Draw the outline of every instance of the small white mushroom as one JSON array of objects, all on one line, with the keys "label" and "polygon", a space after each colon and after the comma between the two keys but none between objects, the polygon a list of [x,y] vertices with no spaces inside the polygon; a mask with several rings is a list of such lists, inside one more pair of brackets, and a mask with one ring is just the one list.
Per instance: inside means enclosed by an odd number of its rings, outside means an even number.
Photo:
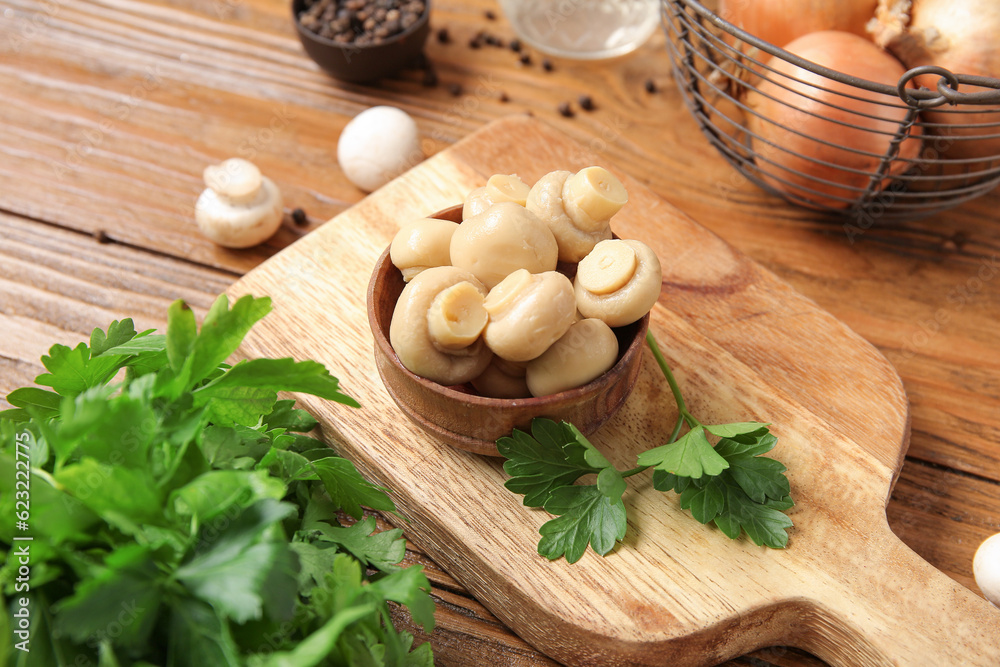
[{"label": "small white mushroom", "polygon": [[619,348],[617,339],[611,328],[601,320],[588,318],[575,322],[563,336],[538,357],[527,363],[525,381],[532,395],[537,397],[556,393],[584,385],[605,373],[616,363]]},{"label": "small white mushroom", "polygon": [[973,570],[976,583],[986,598],[995,605],[1000,607],[1000,532],[985,540],[976,551],[973,562]]},{"label": "small white mushroom", "polygon": [[481,374],[493,355],[483,342],[481,335],[488,318],[483,302],[487,293],[485,287],[469,272],[450,266],[440,266],[424,270],[405,285],[396,304],[390,324],[389,333],[390,344],[403,365],[414,374],[445,385],[462,384]]},{"label": "small white mushroom", "polygon": [[421,161],[424,156],[420,145],[418,128],[414,120],[404,110],[387,106],[376,106],[365,110],[354,117],[344,128],[338,140],[337,153],[338,162],[346,177],[358,188],[367,192],[377,189]]},{"label": "small white mushroom", "polygon": [[641,319],[653,306],[659,297],[662,281],[661,265],[654,251],[644,243],[633,239],[613,239],[600,242],[578,265],[574,285],[578,309],[585,317],[601,319],[611,327],[620,327]]},{"label": "small white mushroom", "polygon": [[495,355],[490,364],[482,374],[470,382],[480,395],[488,397],[509,399],[529,397],[531,394],[528,388],[525,378],[526,373],[525,364],[507,361]]},{"label": "small white mushroom", "polygon": [[559,250],[559,260],[566,262],[579,262],[598,242],[612,238],[610,220],[627,202],[627,193],[622,183],[612,174],[602,167],[591,166],[575,173],[559,170],[545,175],[531,188],[525,204],[526,208],[534,213],[548,225],[557,239]]},{"label": "small white mushroom", "polygon": [[210,239],[220,245],[233,248],[244,248],[260,244],[274,234],[281,225],[283,214],[282,196],[278,187],[253,164],[241,158],[231,158],[218,165],[208,166],[202,174],[207,187],[198,198],[195,208],[195,219],[200,230]]},{"label": "small white mushroom", "polygon": [[471,271],[489,290],[515,270],[523,268],[535,274],[553,270],[557,267],[558,251],[556,240],[547,226],[523,207],[513,202],[501,202],[491,206],[487,211],[463,221],[452,237],[450,255],[452,265]]},{"label": "small white mushroom", "polygon": [[493,204],[510,201],[524,206],[530,189],[517,175],[494,174],[488,180],[486,185],[472,191],[466,198],[463,208],[463,220],[484,212]]},{"label": "small white mushroom", "polygon": [[487,345],[497,356],[509,361],[524,362],[538,357],[566,332],[576,320],[576,305],[572,285],[567,277],[555,271],[550,271],[534,274],[525,269],[518,269],[490,290],[484,304],[490,318],[482,335]]},{"label": "small white mushroom", "polygon": [[408,282],[422,270],[436,266],[446,266],[450,264],[450,250],[451,238],[460,225],[455,222],[433,218],[423,218],[403,223],[390,244],[390,260],[401,271],[404,281]]}]

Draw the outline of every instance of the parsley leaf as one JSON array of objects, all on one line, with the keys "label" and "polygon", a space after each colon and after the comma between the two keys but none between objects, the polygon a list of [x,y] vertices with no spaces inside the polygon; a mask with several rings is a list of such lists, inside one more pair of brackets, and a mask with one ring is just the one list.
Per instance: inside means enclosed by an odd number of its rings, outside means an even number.
[{"label": "parsley leaf", "polygon": [[[569,562],[577,562],[589,544],[599,554],[604,555],[612,549],[616,541],[622,539],[626,530],[625,513],[622,497],[627,487],[622,474],[582,434],[576,427],[566,422],[558,423],[548,419],[536,418],[531,422],[531,435],[516,429],[511,436],[497,441],[498,452],[508,458],[503,469],[512,476],[504,485],[511,491],[524,494],[524,506],[541,507],[558,517],[541,526],[538,553],[550,559],[555,559],[565,555]],[[575,485],[575,481],[587,474],[597,474],[596,485]]]},{"label": "parsley leaf", "polygon": [[571,485],[552,490],[545,503],[545,510],[559,517],[542,525],[539,531],[542,536],[537,553],[551,560],[565,556],[568,562],[573,563],[579,560],[589,544],[600,556],[608,553],[617,541],[624,537],[626,529],[626,512],[620,496],[616,502],[600,491],[596,485]]},{"label": "parsley leaf", "polygon": [[[101,666],[286,664],[331,667],[336,664],[432,665],[429,644],[412,650],[413,637],[392,627],[389,600],[407,606],[415,619],[432,629],[434,605],[426,577],[419,567],[399,568],[406,546],[398,528],[376,533],[370,517],[344,528],[336,521],[340,510],[361,518],[365,508],[396,510],[385,490],[366,481],[349,460],[334,456],[326,443],[303,434],[319,425],[315,419],[278,395],[281,391],[307,392],[352,407],[357,405],[322,364],[285,359],[226,362],[251,326],[270,309],[270,300],[244,297],[231,304],[220,296],[199,327],[190,308],[178,300],[169,308],[167,334],[136,333],[131,320],[115,322],[75,347],[52,346],[37,382],[46,385],[17,389],[7,397],[14,409],[0,413],[0,511],[15,515],[14,469],[27,462],[32,477],[30,593],[15,590],[17,559],[0,560],[0,596],[27,595],[34,610],[32,660],[61,665],[67,656]],[[0,543],[7,552],[13,547],[13,521],[0,528]],[[269,647],[275,662],[260,656]]]},{"label": "parsley leaf", "polygon": [[395,564],[400,562],[405,556],[405,540],[401,539],[402,529],[393,529],[375,532],[376,522],[374,516],[368,516],[351,525],[344,527],[335,527],[320,523],[315,527],[319,543],[328,542],[335,544],[343,551],[349,552],[364,565],[375,567],[381,570],[390,572],[400,570]]},{"label": "parsley leaf", "polygon": [[396,511],[395,505],[384,489],[365,480],[350,461],[339,457],[327,457],[309,463],[324,485],[331,499],[349,515],[359,521],[363,515],[362,505],[378,511]]},{"label": "parsley leaf", "polygon": [[713,476],[718,474],[729,466],[728,462],[715,451],[705,434],[705,427],[697,425],[674,442],[640,453],[637,463],[641,466],[650,466],[685,477],[699,478],[705,475]]},{"label": "parsley leaf", "polygon": [[558,488],[572,484],[583,475],[600,472],[601,468],[587,460],[588,449],[583,446],[572,446],[577,443],[575,436],[567,431],[566,426],[545,418],[537,418],[531,421],[531,434],[515,429],[512,436],[500,438],[496,443],[499,453],[508,459],[504,464],[504,471],[512,477],[505,484],[506,488],[515,493],[524,495],[523,505],[530,507],[542,507],[551,492]]},{"label": "parsley leaf", "polygon": [[[626,478],[653,467],[652,483],[655,490],[680,493],[679,504],[703,524],[713,523],[734,540],[745,532],[755,544],[776,548],[786,547],[792,522],[783,512],[793,506],[784,464],[761,455],[773,449],[777,440],[769,431],[769,424],[753,421],[705,425],[688,411],[678,384],[651,334],[647,332],[648,344],[669,385],[677,405],[679,417],[668,443],[639,453],[636,468],[620,472],[571,424],[535,418],[530,434],[517,430],[497,441],[498,452],[507,459],[502,467],[510,477],[504,484],[510,491],[524,495],[524,506],[541,507],[557,517],[541,525],[538,553],[552,560],[565,556],[569,563],[580,559],[588,546],[603,556],[625,535],[627,524],[626,510],[622,499],[627,487]],[[582,476],[596,473],[596,484],[583,485],[577,483]],[[715,447],[707,436],[720,438]],[[689,430],[680,435],[685,423]]]}]

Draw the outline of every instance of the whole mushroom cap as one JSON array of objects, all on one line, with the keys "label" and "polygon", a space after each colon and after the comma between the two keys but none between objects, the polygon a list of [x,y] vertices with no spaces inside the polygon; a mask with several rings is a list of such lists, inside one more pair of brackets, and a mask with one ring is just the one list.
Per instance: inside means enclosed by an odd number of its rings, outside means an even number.
[{"label": "whole mushroom cap", "polygon": [[404,281],[408,282],[424,269],[436,266],[445,266],[450,264],[450,250],[451,238],[460,225],[452,221],[433,218],[422,218],[404,223],[394,236],[390,246],[390,260],[402,273]]},{"label": "whole mushroom cap", "polygon": [[612,238],[610,219],[627,201],[627,195],[620,181],[601,167],[589,167],[576,173],[563,170],[550,172],[537,181],[529,192],[525,206],[548,225],[558,242],[560,261],[573,263],[578,262],[600,241]]},{"label": "whole mushroom cap", "polygon": [[617,360],[619,347],[617,338],[611,328],[601,320],[589,318],[575,322],[563,336],[538,357],[527,363],[525,381],[533,396],[545,396],[587,384],[612,368]]},{"label": "whole mushroom cap", "polygon": [[524,362],[538,357],[566,332],[576,320],[576,305],[572,285],[567,277],[555,271],[532,274],[523,268],[511,274],[491,290],[484,303],[490,318],[482,335],[488,347],[498,356],[508,361]]},{"label": "whole mushroom cap", "polygon": [[995,605],[1000,607],[1000,532],[988,538],[978,547],[973,560],[973,570],[976,583],[986,598]]},{"label": "whole mushroom cap", "polygon": [[614,239],[601,242],[579,263],[574,281],[574,288],[578,309],[585,317],[601,319],[611,327],[620,327],[639,320],[651,309],[658,299],[662,284],[662,272],[659,260],[652,249],[640,241],[632,239]]},{"label": "whole mushroom cap", "polygon": [[346,177],[358,188],[367,192],[377,189],[421,161],[424,157],[419,138],[419,131],[415,121],[403,110],[388,106],[375,106],[361,112],[345,126],[338,140],[337,153],[338,162]]},{"label": "whole mushroom cap", "polygon": [[555,270],[558,260],[558,247],[554,236],[546,225],[523,207],[513,202],[501,202],[491,206],[483,213],[464,220],[452,238],[450,250],[451,264],[472,272],[490,290],[507,276],[518,269],[526,269],[533,274]]},{"label": "whole mushroom cap", "polygon": [[[415,374],[444,385],[462,384],[481,374],[490,362],[492,355],[480,336],[467,346],[456,349],[447,349],[432,338],[430,319],[436,299],[450,289],[466,283],[480,295],[480,308],[487,294],[485,287],[471,273],[452,266],[441,266],[425,269],[405,285],[397,301],[389,327],[390,344],[403,366]],[[459,290],[461,303],[456,304],[459,309],[465,309],[469,290]],[[453,312],[445,315],[445,328],[455,323],[450,315],[459,315],[463,313]],[[483,312],[482,326],[487,322]],[[464,335],[468,331],[459,331]]]},{"label": "whole mushroom cap", "polygon": [[254,164],[239,158],[231,158],[218,165],[209,166],[204,170],[203,177],[207,187],[200,195],[195,206],[195,221],[204,235],[220,245],[233,248],[246,248],[262,243],[274,234],[280,226],[283,218],[283,203],[281,193],[275,183],[263,175]]}]

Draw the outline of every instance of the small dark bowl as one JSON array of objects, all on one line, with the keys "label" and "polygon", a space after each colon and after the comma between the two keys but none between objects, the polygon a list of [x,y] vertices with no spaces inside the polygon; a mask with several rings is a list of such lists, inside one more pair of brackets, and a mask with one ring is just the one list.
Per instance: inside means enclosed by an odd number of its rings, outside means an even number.
[{"label": "small dark bowl", "polygon": [[[593,433],[622,407],[638,379],[649,315],[634,323],[614,330],[619,342],[619,358],[611,369],[586,385],[547,396],[516,399],[501,399],[478,396],[465,387],[447,387],[415,375],[404,367],[390,345],[388,333],[395,305],[404,285],[401,273],[390,261],[388,247],[376,263],[368,289],[367,302],[369,322],[374,336],[376,365],[382,381],[393,400],[412,421],[433,436],[455,447],[483,455],[499,456],[495,442],[500,437],[510,435],[515,428],[526,430],[535,416],[571,422],[585,435]],[[463,208],[459,205],[437,213],[433,217],[460,222]]]},{"label": "small dark bowl", "polygon": [[375,80],[392,74],[401,69],[420,55],[430,31],[430,1],[425,2],[425,10],[417,22],[401,33],[393,36],[378,44],[359,46],[352,44],[342,44],[320,36],[300,24],[298,16],[305,8],[305,0],[292,0],[293,21],[300,40],[307,55],[333,77],[344,81],[361,83]]}]

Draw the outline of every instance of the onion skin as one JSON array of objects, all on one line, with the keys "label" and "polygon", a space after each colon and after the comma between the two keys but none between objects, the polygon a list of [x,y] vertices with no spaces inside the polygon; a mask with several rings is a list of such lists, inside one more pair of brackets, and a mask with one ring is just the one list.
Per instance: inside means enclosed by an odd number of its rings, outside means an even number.
[{"label": "onion skin", "polygon": [[819,31],[834,30],[850,32],[866,37],[866,24],[874,16],[877,0],[720,0],[719,15],[724,19],[750,33],[776,46],[782,46],[806,34]]},{"label": "onion skin", "polygon": [[[991,0],[880,0],[877,16],[869,28],[879,44],[886,47],[908,68],[926,65],[940,66],[954,73],[1000,78],[1000,1]],[[1000,133],[1000,126],[975,128],[952,127],[957,124],[1000,123],[1000,106],[963,105],[962,110],[977,113],[958,113],[945,106],[922,112],[924,121],[944,126],[932,129],[934,134],[944,137],[975,137]],[[983,140],[936,141],[945,157],[956,159],[981,159],[1000,158],[1000,137]],[[940,77],[934,75],[925,75],[917,78],[917,84],[935,90]],[[991,89],[975,86],[960,86],[961,92],[977,92]]]},{"label": "onion skin", "polygon": [[[777,58],[772,58],[770,64],[779,74],[772,74],[747,96],[747,105],[759,115],[748,114],[748,129],[757,136],[751,139],[753,151],[767,159],[757,161],[762,179],[780,191],[809,200],[818,206],[847,209],[868,185],[870,179],[867,173],[853,173],[844,169],[855,169],[871,173],[877,169],[907,111],[900,100],[830,80]],[[806,35],[786,45],[785,49],[817,64],[871,81],[895,85],[905,70],[898,61],[866,39],[850,33],[835,31],[822,31]],[[913,133],[900,144],[899,157],[912,160],[918,156],[921,146],[920,138]],[[894,160],[880,188],[891,182],[891,175],[905,171],[911,165],[901,160]],[[807,158],[828,162],[835,166],[819,165]],[[833,121],[861,126],[865,129],[842,126]],[[860,155],[851,151],[866,151],[880,157]],[[866,99],[844,98],[838,92]],[[832,146],[819,143],[816,139],[830,141]],[[812,179],[823,179],[833,184],[820,183]],[[812,86],[821,86],[835,92],[820,90]],[[877,118],[867,118],[858,114],[866,114]],[[830,103],[843,109],[831,108]]]}]

